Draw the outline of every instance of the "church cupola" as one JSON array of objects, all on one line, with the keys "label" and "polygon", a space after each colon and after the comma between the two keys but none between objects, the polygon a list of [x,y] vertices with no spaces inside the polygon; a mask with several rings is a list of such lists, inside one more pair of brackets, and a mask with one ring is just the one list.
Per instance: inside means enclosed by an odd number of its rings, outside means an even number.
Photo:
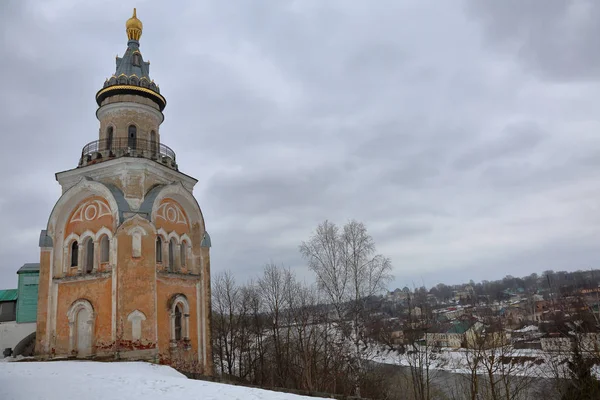
[{"label": "church cupola", "polygon": [[81,167],[125,156],[146,158],[154,160],[172,169],[178,170],[174,152],[168,147],[161,143],[159,128],[164,119],[163,111],[166,106],[166,99],[161,95],[159,86],[149,77],[150,61],[144,61],[140,48],[140,40],[144,26],[137,16],[136,9],[134,8],[132,17],[127,20],[125,25],[128,41],[126,50],[122,57],[116,57],[116,68],[114,74],[104,82],[103,87],[96,93],[96,101],[99,107],[96,114],[100,122],[99,139],[86,145],[83,150],[79,165]]},{"label": "church cupola", "polygon": [[123,57],[116,57],[116,70],[114,74],[104,82],[103,88],[97,93],[96,98],[98,105],[101,106],[106,99],[116,94],[120,94],[129,93],[145,97],[155,102],[162,113],[166,105],[166,100],[160,93],[160,89],[149,76],[150,63],[144,60],[139,49],[140,45],[139,41],[141,37],[143,28],[143,24],[137,17],[135,8],[134,7],[133,16],[126,23],[126,29],[128,40],[128,45]]},{"label": "church cupola", "polygon": [[127,20],[126,25],[126,30],[128,37],[129,41],[139,41],[142,34],[143,26],[142,22],[138,19],[136,13],[135,7],[133,11],[133,16]]}]

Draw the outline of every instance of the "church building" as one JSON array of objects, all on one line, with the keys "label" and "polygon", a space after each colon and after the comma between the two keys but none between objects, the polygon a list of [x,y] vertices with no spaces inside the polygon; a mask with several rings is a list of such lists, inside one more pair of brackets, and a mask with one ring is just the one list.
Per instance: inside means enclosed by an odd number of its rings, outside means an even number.
[{"label": "church building", "polygon": [[126,22],[127,48],[123,56],[116,58],[116,70],[96,94],[99,137],[84,146],[77,167],[55,175],[63,191],[50,215],[46,229],[39,236],[40,256],[35,353],[42,358],[72,357],[87,358],[112,357],[152,361],[192,367],[204,374],[212,374],[210,323],[210,240],[201,210],[192,192],[197,180],[179,171],[175,152],[162,142],[161,126],[167,101],[149,75],[150,63],[144,60],[140,51],[142,25],[134,8],[133,16]]}]

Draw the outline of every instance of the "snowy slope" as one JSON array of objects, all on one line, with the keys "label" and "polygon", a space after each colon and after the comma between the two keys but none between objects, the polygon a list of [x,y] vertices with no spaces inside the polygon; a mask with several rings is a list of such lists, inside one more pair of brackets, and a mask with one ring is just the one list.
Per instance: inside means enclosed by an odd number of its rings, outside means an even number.
[{"label": "snowy slope", "polygon": [[99,363],[101,362],[57,361],[53,362],[0,362],[0,399],[5,400],[108,400],[112,399],[145,400],[241,399],[248,400],[317,400],[316,398],[243,387],[187,379],[184,375],[169,367],[137,362]]}]

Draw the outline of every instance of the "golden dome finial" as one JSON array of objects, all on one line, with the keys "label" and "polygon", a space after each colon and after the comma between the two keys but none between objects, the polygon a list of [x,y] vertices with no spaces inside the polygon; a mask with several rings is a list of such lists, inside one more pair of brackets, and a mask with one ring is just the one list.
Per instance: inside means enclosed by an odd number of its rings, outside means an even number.
[{"label": "golden dome finial", "polygon": [[142,34],[143,25],[141,21],[137,18],[136,11],[136,7],[133,10],[133,16],[126,21],[126,29],[128,40],[134,40],[139,41]]}]

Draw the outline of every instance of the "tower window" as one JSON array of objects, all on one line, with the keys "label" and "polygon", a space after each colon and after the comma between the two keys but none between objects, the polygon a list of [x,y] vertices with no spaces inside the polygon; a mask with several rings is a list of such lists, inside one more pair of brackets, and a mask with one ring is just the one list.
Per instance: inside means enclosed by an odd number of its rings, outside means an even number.
[{"label": "tower window", "polygon": [[73,267],[78,265],[78,242],[76,241],[74,241],[71,246],[71,266]]},{"label": "tower window", "polygon": [[132,149],[136,149],[137,135],[137,129],[135,125],[130,125],[128,129],[128,146]]},{"label": "tower window", "polygon": [[162,240],[160,236],[158,236],[156,242],[156,262],[158,263],[162,263]]},{"label": "tower window", "polygon": [[132,61],[132,65],[139,67],[141,63],[140,60],[140,54],[136,52],[136,53],[133,54]]},{"label": "tower window", "polygon": [[103,235],[100,241],[100,251],[101,257],[100,262],[103,263],[109,262],[109,240],[107,235]]}]

